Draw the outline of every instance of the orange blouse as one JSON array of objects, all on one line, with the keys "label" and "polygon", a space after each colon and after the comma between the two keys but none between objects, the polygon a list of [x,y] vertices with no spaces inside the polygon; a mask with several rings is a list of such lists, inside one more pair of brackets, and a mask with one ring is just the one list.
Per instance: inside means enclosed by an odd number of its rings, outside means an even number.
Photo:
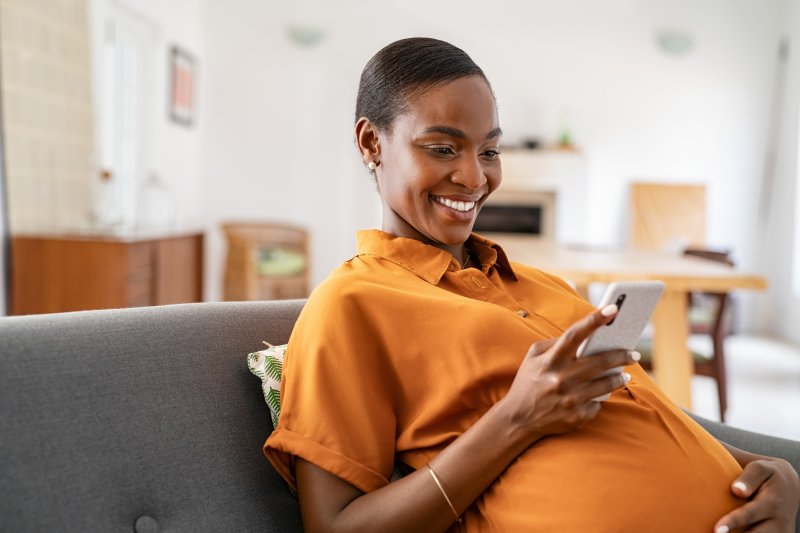
[{"label": "orange blouse", "polygon": [[[509,262],[499,246],[473,234],[468,243],[482,267],[462,269],[449,253],[418,241],[371,230],[358,233],[358,254],[335,270],[311,295],[296,324],[287,349],[282,386],[282,409],[278,426],[264,445],[264,452],[282,476],[294,486],[293,456],[300,456],[368,493],[388,484],[395,459],[417,469],[424,466],[505,395],[529,346],[537,340],[555,337],[593,308],[563,281],[528,266]],[[461,530],[509,532],[524,531],[711,531],[716,520],[739,504],[728,487],[741,470],[734,459],[716,440],[668,400],[637,364],[626,368],[633,379],[604,403],[599,416],[579,430],[539,441],[522,454],[465,512]]]}]

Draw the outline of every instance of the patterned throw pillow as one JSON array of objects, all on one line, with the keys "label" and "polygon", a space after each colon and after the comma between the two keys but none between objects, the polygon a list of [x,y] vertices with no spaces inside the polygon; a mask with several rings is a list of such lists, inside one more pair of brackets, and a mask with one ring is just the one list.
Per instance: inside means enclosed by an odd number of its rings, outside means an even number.
[{"label": "patterned throw pillow", "polygon": [[277,427],[278,419],[280,412],[280,389],[282,370],[287,344],[274,346],[264,341],[263,342],[268,348],[248,354],[247,360],[250,371],[255,375],[261,379],[264,397],[270,411],[273,427]]}]

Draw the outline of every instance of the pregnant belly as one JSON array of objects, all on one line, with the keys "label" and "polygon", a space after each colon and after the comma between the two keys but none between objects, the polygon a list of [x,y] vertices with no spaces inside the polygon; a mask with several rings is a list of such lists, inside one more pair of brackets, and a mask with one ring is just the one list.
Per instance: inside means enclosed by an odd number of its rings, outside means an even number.
[{"label": "pregnant belly", "polygon": [[523,453],[487,490],[466,514],[465,527],[468,531],[626,532],[635,531],[712,532],[714,524],[720,517],[743,502],[732,497],[729,486],[741,470],[733,458],[715,439],[657,392],[647,377],[636,372],[628,388],[617,392],[605,403],[600,415],[582,429],[566,434],[543,439]]}]

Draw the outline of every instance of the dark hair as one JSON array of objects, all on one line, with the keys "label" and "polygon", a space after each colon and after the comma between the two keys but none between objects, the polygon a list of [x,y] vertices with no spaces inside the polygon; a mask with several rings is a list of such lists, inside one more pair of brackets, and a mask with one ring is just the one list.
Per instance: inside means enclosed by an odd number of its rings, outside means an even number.
[{"label": "dark hair", "polygon": [[461,49],[449,43],[431,38],[416,37],[396,41],[383,48],[370,59],[364,68],[361,75],[356,105],[355,121],[364,116],[378,128],[390,131],[394,120],[405,111],[410,99],[437,85],[449,82],[459,78],[476,75],[489,82],[482,69]]}]

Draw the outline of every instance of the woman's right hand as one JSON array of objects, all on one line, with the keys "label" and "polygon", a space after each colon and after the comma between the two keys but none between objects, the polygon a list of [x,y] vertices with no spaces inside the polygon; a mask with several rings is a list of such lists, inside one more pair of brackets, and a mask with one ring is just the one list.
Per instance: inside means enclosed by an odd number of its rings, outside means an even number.
[{"label": "woman's right hand", "polygon": [[601,409],[601,403],[593,399],[614,391],[627,383],[631,376],[624,373],[601,377],[604,372],[613,368],[627,365],[638,360],[638,353],[621,350],[605,352],[586,357],[578,358],[576,354],[581,343],[597,329],[611,321],[618,311],[614,304],[594,311],[568,328],[560,337],[534,343],[526,355],[506,396],[502,401],[506,409],[510,409],[510,417],[515,427],[533,443],[547,435],[563,433],[580,427],[595,417]]}]

